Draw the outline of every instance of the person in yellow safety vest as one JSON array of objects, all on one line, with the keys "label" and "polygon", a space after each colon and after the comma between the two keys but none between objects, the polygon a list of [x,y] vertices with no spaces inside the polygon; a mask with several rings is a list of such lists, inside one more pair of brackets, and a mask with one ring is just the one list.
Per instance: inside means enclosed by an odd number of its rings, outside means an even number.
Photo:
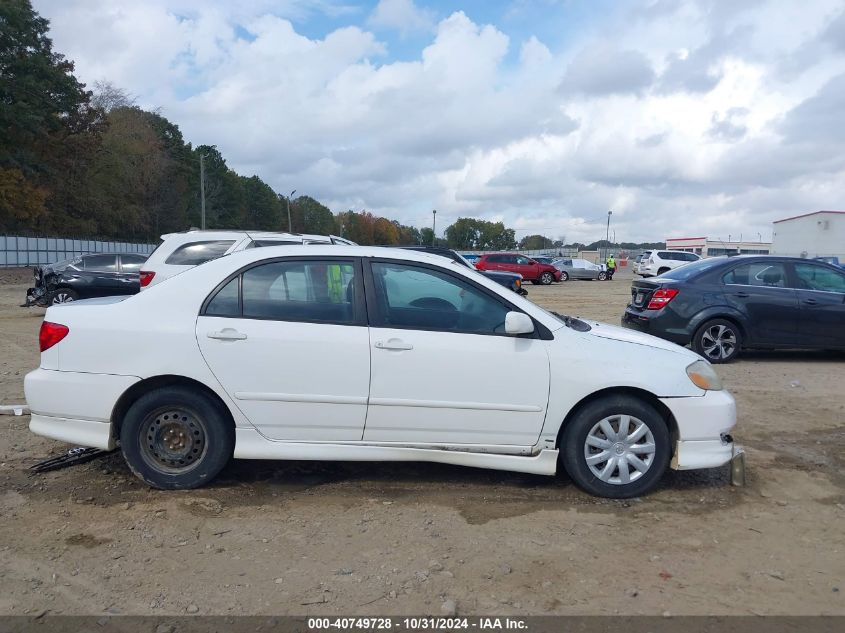
[{"label": "person in yellow safety vest", "polygon": [[608,257],[606,261],[607,273],[607,278],[612,279],[614,272],[615,274],[616,266],[614,257],[611,253]]},{"label": "person in yellow safety vest", "polygon": [[345,288],[343,283],[342,266],[338,264],[331,264],[327,266],[327,285],[329,300],[333,303],[341,303],[345,301]]}]

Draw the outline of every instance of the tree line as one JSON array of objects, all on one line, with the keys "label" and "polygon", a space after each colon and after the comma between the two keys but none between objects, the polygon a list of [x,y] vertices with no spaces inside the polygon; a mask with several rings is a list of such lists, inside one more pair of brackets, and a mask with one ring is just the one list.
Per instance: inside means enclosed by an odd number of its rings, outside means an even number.
[{"label": "tree line", "polygon": [[347,210],[336,214],[314,198],[304,195],[288,200],[256,175],[244,176],[233,171],[215,145],[193,145],[184,139],[178,126],[158,112],[141,109],[130,94],[106,82],[96,82],[90,91],[74,75],[74,64],[52,49],[48,21],[35,12],[29,0],[0,0],[0,197],[0,232],[154,242],[161,234],[201,226],[200,159],[204,163],[206,227],[219,229],[288,230],[288,203],[292,232],[338,235],[364,245],[439,244],[463,250],[495,250],[556,248],[564,245],[562,237],[556,240],[533,234],[517,242],[514,231],[501,223],[462,217],[444,231],[445,239],[435,239],[431,227],[420,229],[364,211]]}]

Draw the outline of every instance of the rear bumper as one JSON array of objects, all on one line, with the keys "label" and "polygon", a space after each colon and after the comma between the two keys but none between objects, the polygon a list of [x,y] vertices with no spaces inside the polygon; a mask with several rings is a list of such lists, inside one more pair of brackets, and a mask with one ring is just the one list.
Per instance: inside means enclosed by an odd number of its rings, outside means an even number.
[{"label": "rear bumper", "polygon": [[635,311],[629,305],[622,316],[621,326],[632,329],[664,339],[682,346],[690,345],[693,336],[687,329],[690,322],[679,319],[673,319],[671,315],[666,312],[666,308],[659,310],[649,310]]},{"label": "rear bumper", "polygon": [[735,445],[730,434],[736,423],[736,407],[734,399],[728,391],[709,391],[699,397],[663,398],[659,399],[670,411],[677,425],[678,435],[671,465],[674,469],[683,470],[718,467],[730,462],[734,454]]},{"label": "rear bumper", "polygon": [[24,386],[27,403],[32,413],[30,428],[34,433],[80,445],[108,449],[111,435],[111,418],[115,405],[122,394],[141,379],[131,376],[60,371],[38,368],[25,376]]},{"label": "rear bumper", "polygon": [[111,422],[91,420],[66,418],[36,414],[32,414],[29,427],[34,434],[80,446],[100,448],[106,450],[111,450],[115,448],[115,441],[112,436]]}]

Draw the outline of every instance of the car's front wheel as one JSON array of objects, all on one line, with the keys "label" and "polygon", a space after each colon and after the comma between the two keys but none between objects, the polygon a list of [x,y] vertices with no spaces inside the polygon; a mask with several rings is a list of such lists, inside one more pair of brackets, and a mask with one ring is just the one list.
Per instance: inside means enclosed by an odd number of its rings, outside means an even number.
[{"label": "car's front wheel", "polygon": [[564,282],[569,280],[569,275],[566,271],[562,271],[560,281]]},{"label": "car's front wheel", "polygon": [[565,470],[577,485],[591,494],[611,498],[628,498],[646,494],[656,486],[669,464],[671,448],[669,432],[665,421],[653,406],[642,400],[629,396],[611,396],[589,403],[581,408],[567,424],[563,432],[560,459]]},{"label": "car's front wheel", "polygon": [[153,390],[142,396],[129,408],[120,428],[120,437],[122,452],[132,472],[152,487],[163,489],[185,489],[198,487],[210,482],[231,459],[234,446],[234,431],[231,421],[219,412],[219,405],[202,392],[182,387],[166,387]]},{"label": "car's front wheel", "polygon": [[49,305],[58,305],[75,301],[79,299],[79,296],[77,292],[71,289],[65,288],[61,288],[51,293],[49,301]]},{"label": "car's front wheel", "polygon": [[693,338],[693,346],[695,351],[712,363],[726,363],[736,359],[741,350],[742,338],[739,327],[730,321],[723,319],[714,319],[707,322],[700,327]]},{"label": "car's front wheel", "polygon": [[597,277],[599,281],[603,281],[607,280],[607,273],[603,271],[602,271],[598,273],[598,277]]},{"label": "car's front wheel", "polygon": [[554,280],[554,275],[549,272],[543,272],[540,278],[540,283],[544,285],[550,285]]}]

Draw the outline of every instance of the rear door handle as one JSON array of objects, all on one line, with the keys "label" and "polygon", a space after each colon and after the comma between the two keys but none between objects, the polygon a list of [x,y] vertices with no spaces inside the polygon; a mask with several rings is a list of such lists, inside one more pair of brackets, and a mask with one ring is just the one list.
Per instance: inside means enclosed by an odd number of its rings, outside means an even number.
[{"label": "rear door handle", "polygon": [[376,341],[375,347],[379,349],[392,350],[413,350],[413,345],[405,342],[399,339],[391,339],[387,341]]},{"label": "rear door handle", "polygon": [[750,295],[748,293],[744,292],[737,292],[736,291],[735,296],[742,298],[748,298]]},{"label": "rear door handle", "polygon": [[810,305],[815,305],[819,302],[815,299],[805,299],[804,301],[803,299],[803,303]]},{"label": "rear door handle", "polygon": [[247,335],[230,328],[226,328],[220,331],[207,332],[207,337],[212,339],[234,341],[247,339]]}]

